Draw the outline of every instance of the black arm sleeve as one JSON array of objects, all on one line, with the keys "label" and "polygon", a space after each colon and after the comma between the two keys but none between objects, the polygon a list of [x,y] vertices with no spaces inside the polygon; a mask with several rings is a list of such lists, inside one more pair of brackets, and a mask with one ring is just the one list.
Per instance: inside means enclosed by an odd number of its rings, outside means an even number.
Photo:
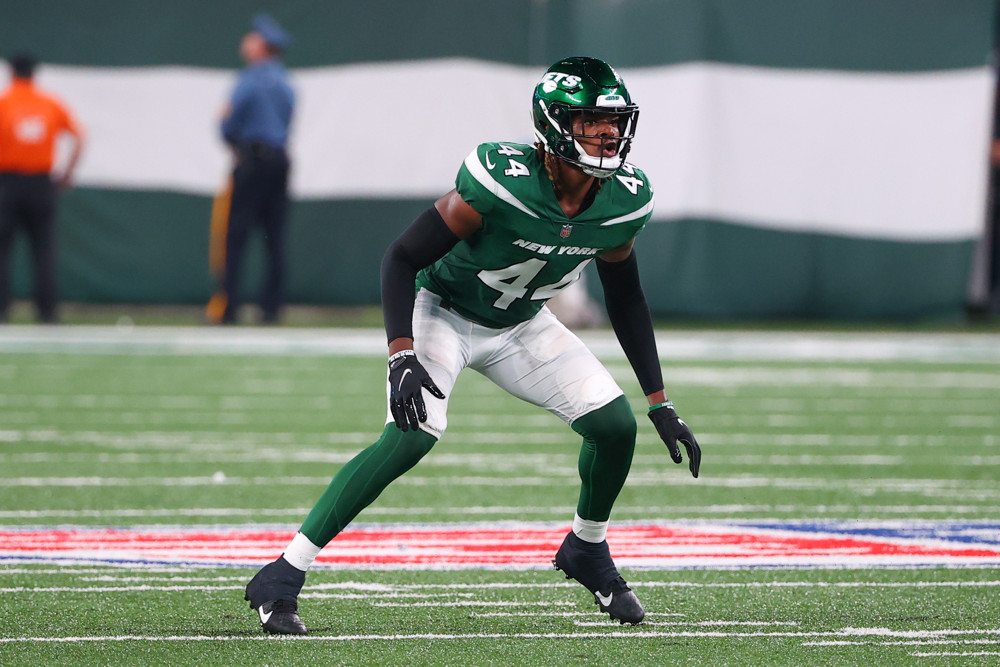
[{"label": "black arm sleeve", "polygon": [[381,265],[381,293],[384,322],[388,340],[403,337],[412,338],[412,318],[415,296],[415,279],[418,271],[443,257],[460,239],[449,229],[436,207],[432,206],[417,217],[415,221],[388,247]]},{"label": "black arm sleeve", "polygon": [[657,352],[650,311],[640,283],[636,256],[634,248],[628,258],[620,262],[607,262],[598,258],[596,264],[603,287],[608,316],[616,335],[627,358],[633,368],[644,394],[648,395],[663,389],[662,373]]}]

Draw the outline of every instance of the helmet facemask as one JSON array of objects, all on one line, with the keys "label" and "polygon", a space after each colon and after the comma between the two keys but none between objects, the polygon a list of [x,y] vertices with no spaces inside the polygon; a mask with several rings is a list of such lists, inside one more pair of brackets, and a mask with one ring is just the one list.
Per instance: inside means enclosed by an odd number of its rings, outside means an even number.
[{"label": "helmet facemask", "polygon": [[[553,131],[542,134],[536,131],[536,135],[548,151],[578,167],[587,174],[599,178],[608,178],[623,165],[630,149],[638,117],[638,108],[634,105],[613,108],[603,107],[572,107],[558,103],[554,103],[543,112],[550,120]],[[609,134],[587,134],[587,120],[594,116],[608,117],[619,132],[616,136]],[[593,139],[600,139],[600,155],[591,155],[581,141],[593,145]],[[553,143],[550,139],[557,133],[559,138]]]}]

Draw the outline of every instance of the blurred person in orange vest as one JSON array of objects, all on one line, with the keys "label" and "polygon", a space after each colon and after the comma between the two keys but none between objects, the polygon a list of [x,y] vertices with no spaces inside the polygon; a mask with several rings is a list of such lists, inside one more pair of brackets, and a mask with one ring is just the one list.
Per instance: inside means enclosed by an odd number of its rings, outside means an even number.
[{"label": "blurred person in orange vest", "polygon": [[[83,146],[83,131],[63,104],[34,85],[33,77],[37,62],[30,54],[17,54],[9,58],[12,74],[11,84],[0,96],[0,322],[6,322],[10,298],[9,289],[9,259],[15,233],[20,228],[27,234],[34,265],[34,296],[39,322],[57,323],[57,288],[55,276],[55,206],[57,189],[68,189]],[[52,174],[56,140],[64,131],[74,139],[68,161],[59,174]]]}]

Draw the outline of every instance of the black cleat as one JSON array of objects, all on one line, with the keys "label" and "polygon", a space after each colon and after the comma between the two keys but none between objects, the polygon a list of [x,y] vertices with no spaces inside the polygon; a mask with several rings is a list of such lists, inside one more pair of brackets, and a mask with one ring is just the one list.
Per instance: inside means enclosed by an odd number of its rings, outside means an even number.
[{"label": "black cleat", "polygon": [[297,601],[277,600],[264,603],[257,608],[263,630],[271,634],[298,635],[307,635],[307,630],[297,614]]},{"label": "black cleat", "polygon": [[622,577],[618,576],[603,588],[595,593],[595,602],[600,608],[602,612],[608,613],[611,619],[617,620],[622,624],[628,623],[634,625],[640,623],[644,618],[644,610],[636,595],[631,590]]},{"label": "black cleat", "polygon": [[595,543],[586,542],[570,531],[552,561],[555,568],[583,585],[594,595],[596,604],[614,620],[635,625],[643,621],[644,613],[642,605],[618,572],[611,557],[607,542]]},{"label": "black cleat", "polygon": [[264,566],[251,580],[246,586],[245,597],[250,603],[250,608],[258,612],[260,622],[264,631],[273,634],[285,634],[304,635],[308,632],[297,613],[297,597],[305,581],[305,572],[299,570],[280,557],[277,560]]}]

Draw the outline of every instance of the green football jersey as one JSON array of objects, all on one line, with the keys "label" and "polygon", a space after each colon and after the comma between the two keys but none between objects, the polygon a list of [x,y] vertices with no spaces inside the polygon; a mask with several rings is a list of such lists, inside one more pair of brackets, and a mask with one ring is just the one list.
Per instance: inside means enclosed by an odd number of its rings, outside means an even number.
[{"label": "green football jersey", "polygon": [[606,181],[590,206],[573,218],[567,218],[558,202],[543,164],[532,146],[514,143],[483,143],[466,158],[455,181],[458,194],[482,216],[482,229],[457,244],[441,259],[418,274],[417,285],[431,290],[465,318],[492,328],[510,327],[533,317],[549,299],[576,280],[589,262],[605,251],[625,245],[641,231],[653,210],[653,191],[643,171],[627,164]]}]

